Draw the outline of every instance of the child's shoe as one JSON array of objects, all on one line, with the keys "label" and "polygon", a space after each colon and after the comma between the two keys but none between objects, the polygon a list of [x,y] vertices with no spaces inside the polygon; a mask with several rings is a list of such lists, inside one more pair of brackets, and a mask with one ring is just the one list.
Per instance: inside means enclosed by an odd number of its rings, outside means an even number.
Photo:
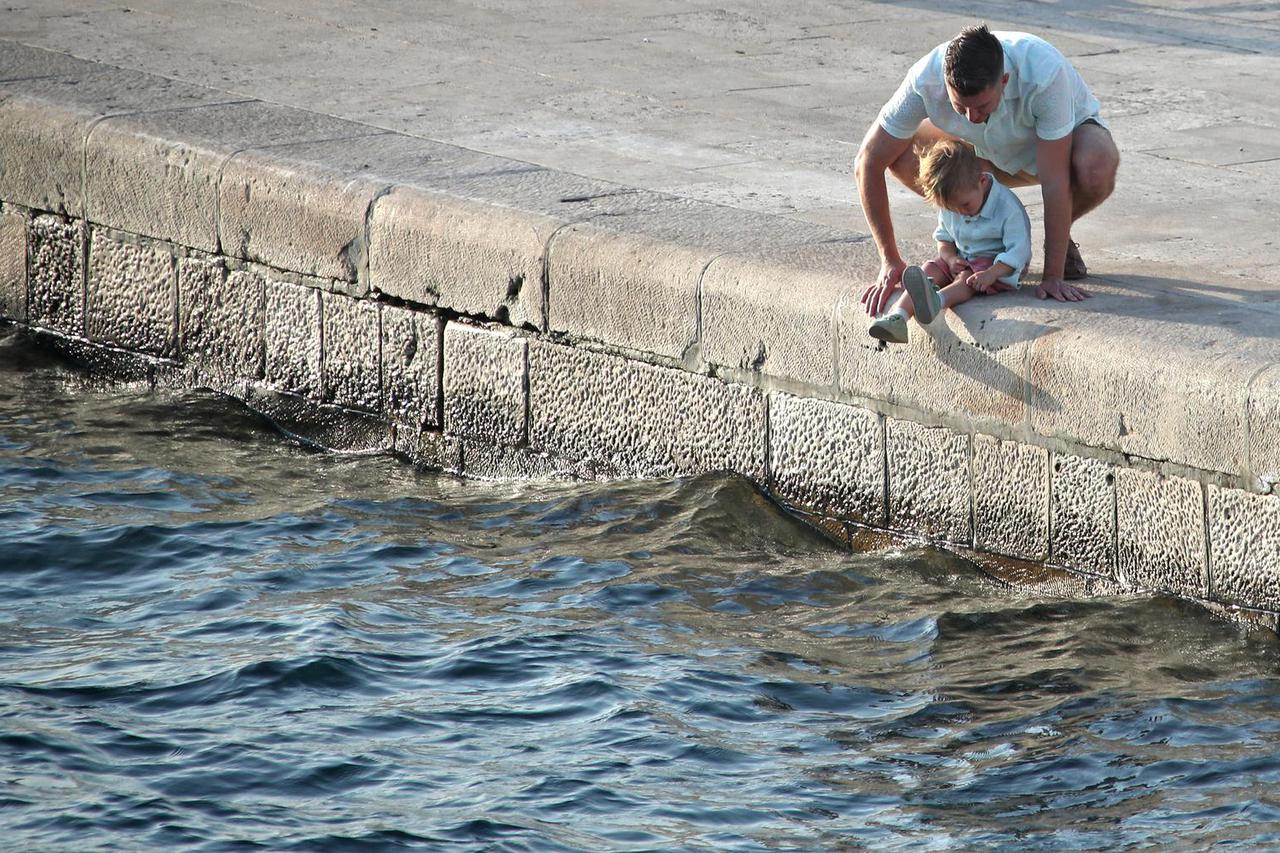
[{"label": "child's shoe", "polygon": [[902,314],[890,313],[876,319],[870,326],[869,331],[872,337],[885,342],[903,344],[908,343],[908,332],[906,319]]},{"label": "child's shoe", "polygon": [[931,323],[943,310],[943,301],[940,293],[920,267],[915,265],[907,267],[902,276],[903,286],[911,298],[917,321],[922,324]]}]

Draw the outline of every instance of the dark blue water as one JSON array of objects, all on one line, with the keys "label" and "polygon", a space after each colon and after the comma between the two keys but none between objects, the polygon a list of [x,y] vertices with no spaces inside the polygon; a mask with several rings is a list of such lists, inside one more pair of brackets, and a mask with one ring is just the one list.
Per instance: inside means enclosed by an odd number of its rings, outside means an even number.
[{"label": "dark blue water", "polygon": [[1274,636],[1231,625],[1174,600],[1059,600],[1000,587],[958,557],[923,549],[842,554],[734,479],[715,477],[672,483],[542,485],[472,482],[417,471],[391,458],[321,456],[289,444],[236,406],[215,397],[103,386],[8,339],[0,342],[0,818],[4,849],[584,850],[1083,849],[1280,847],[1280,646]]}]

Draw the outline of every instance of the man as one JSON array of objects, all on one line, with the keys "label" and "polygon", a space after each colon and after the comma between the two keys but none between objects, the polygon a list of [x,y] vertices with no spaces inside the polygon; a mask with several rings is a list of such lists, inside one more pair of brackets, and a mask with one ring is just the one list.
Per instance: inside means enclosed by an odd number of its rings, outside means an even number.
[{"label": "man", "polygon": [[1103,202],[1112,193],[1120,154],[1098,112],[1099,104],[1073,66],[1053,46],[1029,33],[991,32],[983,25],[970,27],[917,62],[864,138],[858,157],[856,172],[861,203],[882,261],[877,283],[861,297],[868,314],[878,314],[892,299],[907,265],[898,251],[887,194],[885,170],[918,194],[918,152],[943,139],[957,138],[973,145],[985,168],[1007,186],[1041,185],[1043,195],[1045,240],[1042,281],[1036,294],[1062,301],[1081,301],[1089,293],[1067,282],[1085,277],[1086,268],[1070,235],[1071,223]]}]

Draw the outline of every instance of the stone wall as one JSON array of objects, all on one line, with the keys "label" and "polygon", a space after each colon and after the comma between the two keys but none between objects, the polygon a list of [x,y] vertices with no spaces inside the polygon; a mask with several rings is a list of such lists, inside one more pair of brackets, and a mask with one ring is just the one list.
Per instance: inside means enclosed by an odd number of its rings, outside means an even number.
[{"label": "stone wall", "polygon": [[1275,495],[1280,377],[1265,346],[1205,360],[1200,344],[1222,330],[1175,316],[1142,336],[1118,333],[1116,320],[1017,298],[952,314],[902,348],[872,342],[858,300],[878,264],[865,235],[623,187],[322,116],[65,58],[39,76],[0,85],[0,315],[76,355],[125,374],[232,395],[317,444],[351,450],[394,450],[421,464],[487,477],[677,477],[716,471],[739,473],[846,545],[870,528],[1069,571],[1100,589],[1156,591],[1267,613],[1280,611],[1280,498]]}]

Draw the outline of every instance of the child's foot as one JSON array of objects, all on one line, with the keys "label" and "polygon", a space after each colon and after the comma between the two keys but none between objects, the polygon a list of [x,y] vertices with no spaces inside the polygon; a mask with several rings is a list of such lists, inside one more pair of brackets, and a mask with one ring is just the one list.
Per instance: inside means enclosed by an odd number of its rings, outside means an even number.
[{"label": "child's foot", "polygon": [[919,266],[909,266],[902,275],[903,286],[911,298],[917,321],[922,324],[929,324],[943,309],[943,301],[941,295]]},{"label": "child's foot", "polygon": [[1078,243],[1069,240],[1064,267],[1063,280],[1077,280],[1086,278],[1088,273],[1087,267],[1080,254]]},{"label": "child's foot", "polygon": [[906,318],[902,315],[897,313],[890,313],[876,319],[871,325],[869,331],[872,337],[885,342],[903,344],[908,343],[908,334]]}]

